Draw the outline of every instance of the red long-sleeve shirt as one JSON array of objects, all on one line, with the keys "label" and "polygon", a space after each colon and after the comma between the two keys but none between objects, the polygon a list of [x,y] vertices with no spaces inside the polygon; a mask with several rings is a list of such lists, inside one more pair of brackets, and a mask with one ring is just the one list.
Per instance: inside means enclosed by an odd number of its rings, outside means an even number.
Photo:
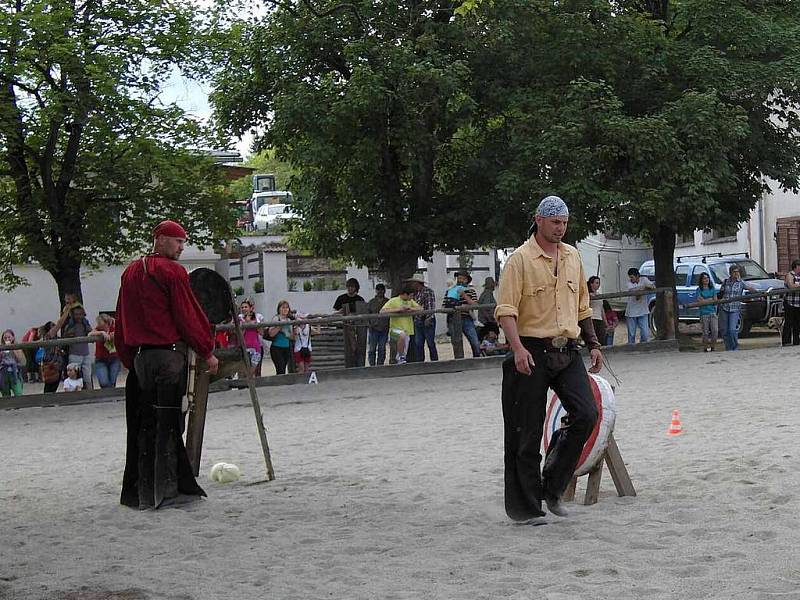
[{"label": "red long-sleeve shirt", "polygon": [[214,339],[209,321],[191,289],[187,272],[178,262],[158,255],[147,255],[147,271],[156,279],[158,284],[144,270],[141,258],[134,261],[123,272],[117,305],[115,343],[120,359],[127,368],[132,368],[137,346],[142,345],[166,345],[184,340],[201,358],[208,359],[214,348]]}]

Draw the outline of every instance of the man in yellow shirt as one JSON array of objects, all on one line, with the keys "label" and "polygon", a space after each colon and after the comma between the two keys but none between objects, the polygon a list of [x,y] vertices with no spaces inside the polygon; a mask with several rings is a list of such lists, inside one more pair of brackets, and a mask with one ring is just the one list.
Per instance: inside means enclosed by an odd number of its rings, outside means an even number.
[{"label": "man in yellow shirt", "polygon": [[[540,506],[543,499],[551,513],[566,517],[561,498],[573,474],[585,442],[594,427],[598,414],[584,364],[578,350],[577,337],[581,335],[591,351],[591,373],[602,369],[603,359],[591,319],[592,314],[583,266],[577,250],[561,241],[566,231],[569,214],[566,204],[557,196],[547,196],[538,206],[535,217],[534,235],[509,258],[502,273],[495,314],[513,353],[503,363],[502,401],[505,438],[505,509],[511,519],[522,521],[545,515]],[[542,470],[540,448],[545,416],[548,387],[556,392],[569,416],[567,424],[552,441]]]},{"label": "man in yellow shirt", "polygon": [[[406,357],[411,337],[414,333],[414,325],[412,316],[400,316],[390,318],[390,324],[389,335],[390,339],[395,341],[397,346],[396,364],[406,364]],[[416,289],[413,284],[406,282],[398,295],[392,298],[381,308],[380,313],[406,313],[421,310],[421,306],[411,298]]]}]

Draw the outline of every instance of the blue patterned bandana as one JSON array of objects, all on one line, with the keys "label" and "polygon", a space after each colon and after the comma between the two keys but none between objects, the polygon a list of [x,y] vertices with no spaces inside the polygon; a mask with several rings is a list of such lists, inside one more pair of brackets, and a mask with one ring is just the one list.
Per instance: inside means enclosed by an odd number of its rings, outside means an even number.
[{"label": "blue patterned bandana", "polygon": [[537,207],[535,215],[541,217],[569,217],[569,211],[567,206],[563,200],[556,196],[548,196],[543,199]]}]

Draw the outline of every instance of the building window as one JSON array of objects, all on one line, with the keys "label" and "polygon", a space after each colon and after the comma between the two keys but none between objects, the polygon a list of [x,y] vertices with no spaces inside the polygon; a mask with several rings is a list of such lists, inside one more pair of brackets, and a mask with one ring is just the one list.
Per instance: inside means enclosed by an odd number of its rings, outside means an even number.
[{"label": "building window", "polygon": [[703,242],[704,244],[736,241],[739,228],[738,224],[730,226],[715,228],[703,232]]}]

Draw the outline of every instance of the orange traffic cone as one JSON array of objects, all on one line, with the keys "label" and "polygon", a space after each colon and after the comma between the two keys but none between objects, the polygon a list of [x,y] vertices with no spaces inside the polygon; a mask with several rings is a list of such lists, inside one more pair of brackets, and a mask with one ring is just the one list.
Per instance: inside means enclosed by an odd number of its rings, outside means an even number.
[{"label": "orange traffic cone", "polygon": [[671,423],[668,429],[667,434],[671,436],[680,435],[682,432],[682,426],[678,409],[673,410]]}]

